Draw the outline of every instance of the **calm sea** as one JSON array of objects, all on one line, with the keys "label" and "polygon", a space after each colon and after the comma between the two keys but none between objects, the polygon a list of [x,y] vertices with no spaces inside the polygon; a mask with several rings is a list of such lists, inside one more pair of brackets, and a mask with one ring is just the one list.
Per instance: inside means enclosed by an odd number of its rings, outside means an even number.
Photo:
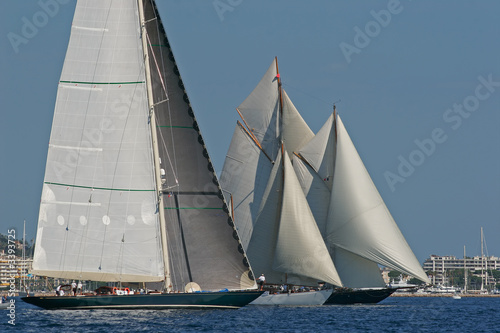
[{"label": "calm sea", "polygon": [[251,306],[236,310],[146,310],[132,311],[100,310],[72,311],[64,310],[52,311],[42,310],[27,304],[16,298],[15,327],[8,323],[8,310],[0,310],[2,317],[0,332],[16,331],[41,333],[48,332],[185,332],[364,332],[500,332],[500,298],[463,298],[457,301],[449,297],[391,297],[378,304],[374,305],[294,307],[261,307]]}]

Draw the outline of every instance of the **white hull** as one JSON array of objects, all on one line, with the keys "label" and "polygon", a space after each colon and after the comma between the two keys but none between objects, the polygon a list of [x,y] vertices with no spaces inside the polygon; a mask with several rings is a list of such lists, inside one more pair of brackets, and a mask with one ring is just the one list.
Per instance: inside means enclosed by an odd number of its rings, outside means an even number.
[{"label": "white hull", "polygon": [[293,293],[271,294],[266,292],[249,304],[252,305],[322,305],[329,298],[332,293],[332,290],[322,290],[318,291],[303,292]]}]

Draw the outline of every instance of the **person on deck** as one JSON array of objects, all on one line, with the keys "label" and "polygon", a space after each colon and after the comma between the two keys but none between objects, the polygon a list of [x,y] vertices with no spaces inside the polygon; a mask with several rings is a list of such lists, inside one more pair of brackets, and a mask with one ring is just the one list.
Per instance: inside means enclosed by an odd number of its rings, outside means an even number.
[{"label": "person on deck", "polygon": [[73,279],[72,285],[71,283],[71,288],[73,292],[73,295],[76,296],[77,292],[77,285],[75,281]]},{"label": "person on deck", "polygon": [[264,274],[261,274],[261,275],[258,279],[260,287],[261,292],[263,290],[263,286],[265,282],[266,279],[265,278]]},{"label": "person on deck", "polygon": [[81,281],[79,281],[77,286],[77,290],[78,294],[82,294],[82,288],[83,286]]}]

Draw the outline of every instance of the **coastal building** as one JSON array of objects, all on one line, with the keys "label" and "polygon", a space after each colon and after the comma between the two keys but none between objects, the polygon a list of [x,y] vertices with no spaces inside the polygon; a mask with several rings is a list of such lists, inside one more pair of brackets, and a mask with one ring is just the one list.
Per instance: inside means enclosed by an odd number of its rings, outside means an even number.
[{"label": "coastal building", "polygon": [[19,288],[19,280],[23,275],[26,276],[31,269],[33,258],[27,258],[23,260],[22,257],[15,257],[15,259],[11,259],[6,255],[0,255],[0,291],[9,289],[13,277],[16,282],[16,289]]},{"label": "coastal building", "polygon": [[449,280],[447,272],[452,270],[465,269],[469,271],[470,273],[485,279],[485,283],[493,285],[495,284],[495,280],[490,272],[493,270],[500,270],[500,258],[493,256],[486,257],[476,256],[459,259],[454,256],[443,256],[431,255],[423,264],[424,271],[429,272],[433,272],[431,280],[434,285],[441,285],[452,284]]}]

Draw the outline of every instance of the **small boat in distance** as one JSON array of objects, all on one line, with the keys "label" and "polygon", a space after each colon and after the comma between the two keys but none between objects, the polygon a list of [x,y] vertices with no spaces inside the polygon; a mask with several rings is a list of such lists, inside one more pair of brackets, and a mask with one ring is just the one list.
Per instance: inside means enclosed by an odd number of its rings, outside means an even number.
[{"label": "small boat in distance", "polygon": [[162,292],[145,294],[136,292],[95,293],[73,296],[34,296],[21,298],[26,302],[46,309],[147,308],[238,308],[251,302],[261,295],[231,217],[177,66],[154,0],[77,0],[69,43],[58,89],[40,206],[32,274],[68,280],[113,282],[118,285],[158,283]]}]

